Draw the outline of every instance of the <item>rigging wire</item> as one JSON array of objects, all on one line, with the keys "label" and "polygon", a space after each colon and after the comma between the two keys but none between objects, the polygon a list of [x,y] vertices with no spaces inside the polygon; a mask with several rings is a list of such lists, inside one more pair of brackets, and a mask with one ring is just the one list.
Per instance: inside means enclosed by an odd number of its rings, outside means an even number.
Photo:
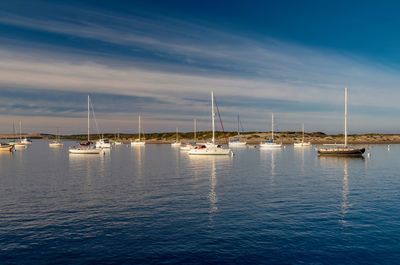
[{"label": "rigging wire", "polygon": [[229,142],[228,138],[224,130],[223,122],[222,121],[219,110],[217,102],[214,96],[214,101],[216,106],[218,115],[220,122],[224,138],[225,138],[226,144],[230,143]]},{"label": "rigging wire", "polygon": [[90,106],[92,111],[92,115],[94,119],[96,128],[99,136],[100,138],[100,133],[97,121],[94,110],[93,105],[91,99],[89,99]]}]

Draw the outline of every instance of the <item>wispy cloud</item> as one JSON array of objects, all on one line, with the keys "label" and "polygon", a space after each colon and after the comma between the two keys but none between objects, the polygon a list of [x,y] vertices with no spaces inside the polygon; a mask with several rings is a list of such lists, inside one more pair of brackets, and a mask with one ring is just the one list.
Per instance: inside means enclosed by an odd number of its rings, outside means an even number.
[{"label": "wispy cloud", "polygon": [[[68,102],[67,94],[96,93],[103,99],[104,113],[123,115],[134,112],[148,113],[156,124],[148,124],[155,131],[165,125],[161,120],[182,120],[187,128],[192,128],[188,121],[193,116],[201,116],[207,126],[209,90],[215,90],[221,102],[221,109],[233,128],[233,117],[238,111],[246,121],[249,129],[263,129],[270,112],[281,112],[281,129],[295,128],[300,120],[309,120],[311,129],[337,131],[341,129],[342,90],[344,86],[350,86],[352,110],[364,123],[358,125],[361,130],[371,130],[371,122],[393,130],[388,124],[380,124],[374,112],[390,115],[400,110],[396,100],[400,95],[396,88],[400,78],[397,71],[379,64],[345,54],[287,43],[269,38],[259,37],[246,37],[242,35],[211,28],[207,26],[164,17],[148,18],[63,7],[63,16],[28,16],[14,12],[0,12],[0,24],[43,32],[68,36],[72,38],[71,42],[89,39],[102,47],[94,52],[86,48],[72,48],[50,41],[37,44],[35,40],[16,40],[10,37],[3,37],[0,46],[0,90],[12,89],[21,93],[13,94],[12,102],[18,98],[22,101],[14,104],[2,102],[3,108],[10,115],[35,115],[42,116],[69,115],[83,111],[75,102]],[[57,108],[49,97],[41,99],[33,96],[29,90],[47,94],[56,93],[65,101]],[[107,129],[115,126],[105,120]],[[73,12],[78,19],[70,19]],[[26,47],[26,43],[32,43],[32,47]]]}]

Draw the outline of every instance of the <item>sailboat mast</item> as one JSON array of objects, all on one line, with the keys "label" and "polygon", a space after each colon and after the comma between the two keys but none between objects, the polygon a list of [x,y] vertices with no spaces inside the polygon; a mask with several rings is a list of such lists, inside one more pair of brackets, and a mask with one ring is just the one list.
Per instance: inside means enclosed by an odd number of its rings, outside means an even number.
[{"label": "sailboat mast", "polygon": [[90,105],[89,107],[90,103],[90,98],[88,94],[87,110],[87,134],[88,142],[90,142],[90,135],[89,137],[90,133]]},{"label": "sailboat mast", "polygon": [[238,138],[240,138],[240,131],[239,122],[240,124],[239,113],[237,116],[237,126]]},{"label": "sailboat mast", "polygon": [[214,146],[215,144],[215,120],[214,105],[214,100],[213,91],[211,92],[212,108],[212,142]]},{"label": "sailboat mast", "polygon": [[302,125],[302,143],[304,143],[304,122]]},{"label": "sailboat mast", "polygon": [[176,142],[180,141],[179,140],[179,137],[178,126],[176,129]]},{"label": "sailboat mast", "polygon": [[139,136],[139,140],[140,142],[141,134],[141,117],[139,114],[139,121],[138,119],[139,123],[139,133],[138,138]]},{"label": "sailboat mast", "polygon": [[272,136],[271,137],[273,142],[274,138],[274,115],[272,112],[272,119],[271,132]]},{"label": "sailboat mast", "polygon": [[344,114],[345,118],[344,123],[344,130],[345,142],[345,146],[347,146],[347,117],[348,113],[346,112],[348,112],[347,107],[348,96],[347,87],[345,89],[345,109]]},{"label": "sailboat mast", "polygon": [[197,128],[197,122],[195,118],[194,120],[194,142],[196,142],[197,134],[196,136]]},{"label": "sailboat mast", "polygon": [[20,135],[20,140],[22,140],[22,128],[21,121],[19,121],[19,125],[20,129],[19,127]]}]

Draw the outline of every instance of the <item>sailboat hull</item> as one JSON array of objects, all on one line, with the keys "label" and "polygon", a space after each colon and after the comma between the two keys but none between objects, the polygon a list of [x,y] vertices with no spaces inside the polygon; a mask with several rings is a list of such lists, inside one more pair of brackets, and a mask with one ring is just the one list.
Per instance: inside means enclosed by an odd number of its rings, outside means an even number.
[{"label": "sailboat hull", "polygon": [[111,144],[109,143],[100,142],[96,142],[96,148],[100,148],[109,149],[111,148]]},{"label": "sailboat hull", "polygon": [[193,146],[189,144],[189,145],[182,146],[181,145],[180,150],[185,151],[189,151],[195,147]]},{"label": "sailboat hull", "polygon": [[69,153],[72,154],[100,154],[102,150],[103,149],[93,148],[71,148],[73,149],[69,149]]},{"label": "sailboat hull", "polygon": [[294,147],[310,147],[311,145],[311,143],[310,142],[306,142],[304,143],[294,143]]},{"label": "sailboat hull", "polygon": [[246,147],[246,142],[229,142],[229,147]]},{"label": "sailboat hull", "polygon": [[365,152],[365,148],[360,148],[362,149],[356,148],[349,148],[344,147],[340,148],[330,148],[320,149],[318,150],[318,154],[321,156],[346,156],[353,157],[362,156],[364,153]]},{"label": "sailboat hull", "polygon": [[8,144],[3,144],[5,145],[0,145],[0,152],[12,152],[13,150],[13,146]]},{"label": "sailboat hull", "polygon": [[27,147],[27,145],[19,142],[20,143],[17,143],[13,145],[15,149],[26,149]]},{"label": "sailboat hull", "polygon": [[63,143],[61,142],[51,142],[53,143],[49,143],[49,147],[63,147]]},{"label": "sailboat hull", "polygon": [[131,146],[144,146],[145,144],[145,142],[131,142]]},{"label": "sailboat hull", "polygon": [[213,148],[214,147],[206,147],[208,148],[203,148],[199,149],[195,148],[191,149],[188,153],[190,155],[231,155],[232,153],[233,152],[229,149],[226,149],[217,147]]},{"label": "sailboat hull", "polygon": [[260,146],[260,148],[265,149],[280,149],[282,146],[282,144],[272,143],[261,143]]}]

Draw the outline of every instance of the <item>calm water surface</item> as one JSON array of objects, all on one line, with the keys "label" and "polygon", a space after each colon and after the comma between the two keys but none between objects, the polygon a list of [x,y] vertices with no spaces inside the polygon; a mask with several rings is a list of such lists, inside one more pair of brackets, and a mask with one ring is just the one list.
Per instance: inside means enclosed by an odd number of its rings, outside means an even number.
[{"label": "calm water surface", "polygon": [[400,146],[371,146],[368,150],[372,155],[363,159],[318,158],[314,147],[303,150],[296,150],[289,146],[281,150],[261,150],[257,148],[235,149],[235,157],[192,157],[167,145],[148,145],[144,147],[117,146],[105,155],[83,156],[67,154],[68,143],[63,149],[49,148],[47,142],[35,141],[27,150],[19,150],[13,154],[0,153],[0,264],[254,264],[398,264],[400,260]]}]

